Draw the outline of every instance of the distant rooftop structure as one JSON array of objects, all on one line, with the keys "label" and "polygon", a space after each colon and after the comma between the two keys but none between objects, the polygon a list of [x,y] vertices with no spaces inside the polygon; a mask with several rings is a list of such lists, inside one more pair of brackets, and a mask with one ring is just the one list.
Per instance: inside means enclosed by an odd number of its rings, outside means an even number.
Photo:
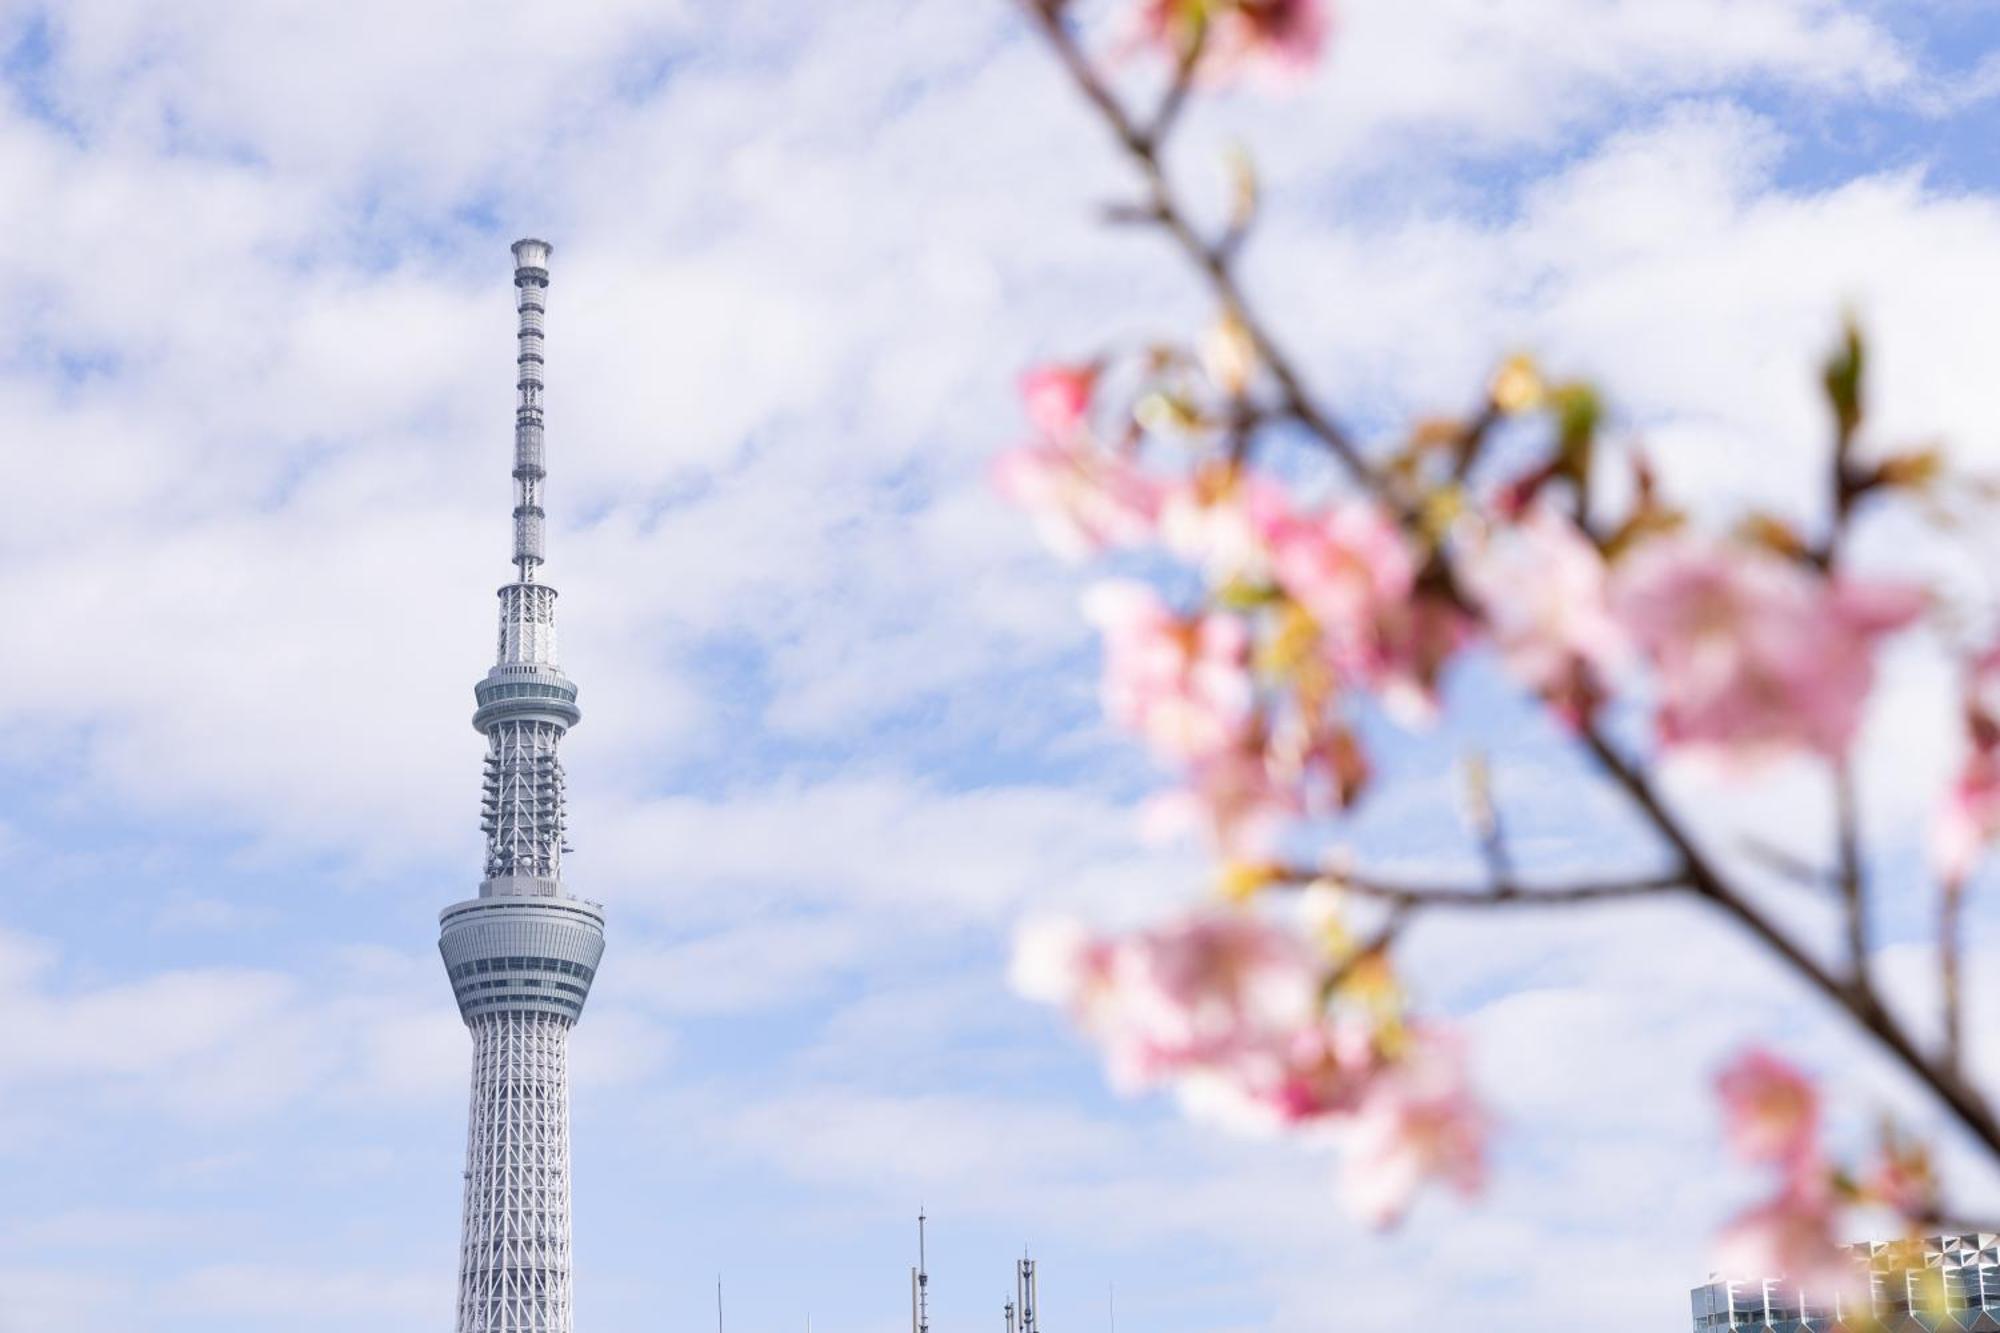
[{"label": "distant rooftop structure", "polygon": [[2000,1333],[2000,1234],[1982,1232],[1933,1236],[1914,1240],[1863,1243],[1847,1247],[1860,1275],[1867,1277],[1849,1293],[1807,1290],[1781,1276],[1746,1280],[1715,1279],[1691,1290],[1693,1333],[1878,1333]]}]

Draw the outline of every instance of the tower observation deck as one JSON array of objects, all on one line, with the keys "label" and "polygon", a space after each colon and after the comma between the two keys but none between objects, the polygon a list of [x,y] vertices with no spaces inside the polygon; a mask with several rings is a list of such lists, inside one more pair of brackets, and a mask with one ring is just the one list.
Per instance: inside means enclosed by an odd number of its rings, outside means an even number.
[{"label": "tower observation deck", "polygon": [[487,853],[478,895],[443,910],[439,946],[473,1049],[456,1333],[572,1333],[568,1037],[586,1002],[604,947],[602,908],[566,893],[561,876],[567,812],[558,743],[580,719],[576,688],[557,666],[554,588],[537,580],[544,557],[543,326],[551,246],[529,238],[513,244],[518,311],[518,402],[514,441],[513,580],[500,588],[496,663],[475,688],[474,726],[487,737],[482,806]]}]

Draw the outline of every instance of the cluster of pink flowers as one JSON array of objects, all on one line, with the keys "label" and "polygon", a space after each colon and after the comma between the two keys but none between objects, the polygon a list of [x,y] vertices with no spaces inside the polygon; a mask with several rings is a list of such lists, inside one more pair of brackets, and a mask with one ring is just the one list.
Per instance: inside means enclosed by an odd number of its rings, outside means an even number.
[{"label": "cluster of pink flowers", "polygon": [[1141,736],[1158,755],[1173,762],[1195,764],[1242,744],[1253,719],[1255,693],[1251,670],[1249,628],[1240,616],[1217,610],[1187,617],[1175,615],[1149,585],[1129,580],[1096,584],[1086,599],[1086,613],[1104,635],[1106,658],[1102,699],[1111,720]]},{"label": "cluster of pink flowers", "polygon": [[[1875,646],[1923,609],[1919,589],[1834,575],[1764,547],[1670,535],[1642,541],[1613,563],[1586,532],[1544,499],[1529,498],[1453,539],[1457,592],[1426,576],[1421,550],[1377,501],[1354,497],[1304,509],[1284,486],[1231,460],[1202,464],[1178,476],[1149,473],[1132,451],[1107,447],[1089,428],[1097,367],[1051,366],[1026,375],[1021,388],[1036,438],[999,461],[1001,489],[1035,514],[1050,543],[1067,555],[1152,543],[1201,570],[1222,607],[1181,614],[1144,585],[1121,581],[1096,588],[1088,605],[1108,644],[1103,692],[1109,715],[1185,776],[1181,788],[1156,807],[1156,826],[1201,828],[1232,859],[1263,855],[1290,818],[1345,809],[1365,782],[1370,764],[1344,714],[1352,696],[1365,692],[1404,720],[1428,717],[1446,664],[1483,635],[1508,671],[1572,725],[1584,725],[1636,665],[1648,668],[1656,690],[1655,725],[1662,746],[1745,762],[1788,751],[1840,757],[1852,743],[1873,683]],[[1983,843],[2000,822],[2000,759],[1990,743],[1976,754],[1942,838],[1956,848]]]},{"label": "cluster of pink flowers", "polygon": [[1886,1131],[1873,1165],[1861,1173],[1844,1172],[1830,1160],[1822,1140],[1820,1101],[1816,1087],[1801,1071],[1770,1053],[1754,1049],[1741,1054],[1716,1080],[1731,1150],[1742,1162],[1772,1170],[1777,1187],[1769,1198],[1734,1218],[1720,1235],[1718,1261],[1725,1272],[1750,1278],[1785,1277],[1827,1296],[1853,1290],[1865,1275],[1841,1249],[1839,1233],[1846,1208],[1859,1204],[1873,1204],[1898,1214],[1907,1227],[1932,1219],[1938,1206],[1938,1185],[1927,1151]]},{"label": "cluster of pink flowers", "polygon": [[1587,720],[1604,697],[1612,674],[1631,659],[1627,630],[1612,613],[1607,598],[1608,570],[1601,553],[1570,520],[1545,503],[1529,506],[1517,520],[1473,541],[1462,563],[1464,581],[1478,603],[1503,664],[1523,684],[1546,698],[1562,717],[1574,725]]},{"label": "cluster of pink flowers", "polygon": [[[1740,766],[1777,753],[1844,758],[1865,715],[1881,641],[1918,618],[1926,602],[1915,586],[1850,577],[1776,544],[1700,539],[1665,521],[1626,539],[1601,542],[1533,486],[1511,488],[1491,510],[1409,520],[1367,497],[1310,506],[1236,456],[1201,458],[1174,473],[1148,471],[1138,454],[1146,433],[1126,427],[1113,447],[1091,429],[1098,367],[1057,365],[1026,375],[1021,386],[1035,438],[1000,461],[997,480],[1066,555],[1149,545],[1200,571],[1205,592],[1192,610],[1175,608],[1151,584],[1122,578],[1097,584],[1085,604],[1105,643],[1102,695],[1106,714],[1180,775],[1178,790],[1153,805],[1155,826],[1203,830],[1236,877],[1260,885],[1292,821],[1346,809],[1367,783],[1370,767],[1350,715],[1362,695],[1406,719],[1428,716],[1447,665],[1473,643],[1489,644],[1505,670],[1577,728],[1645,673],[1661,750],[1714,754]],[[1246,1125],[1328,1128],[1347,1142],[1343,1189],[1357,1212],[1390,1222],[1425,1179],[1473,1192],[1482,1182],[1486,1120],[1467,1093],[1461,1049],[1446,1031],[1329,1003],[1326,958],[1248,913],[1208,913],[1119,937],[1094,937],[1074,927],[1032,935],[1019,955],[1022,988],[1063,1005],[1105,1049],[1114,1075],[1125,1086],[1174,1085],[1191,1108]],[[1848,1270],[1833,1239],[1839,1211],[1861,1196],[1913,1215],[1932,1184],[1924,1156],[1888,1149],[1860,1186],[1830,1168],[1819,1143],[1817,1094],[1804,1078],[1769,1055],[1748,1055],[1720,1081],[1736,1153],[1777,1173],[1778,1190],[1724,1233],[1729,1266],[1823,1285]],[[2000,827],[1999,649],[1974,666],[1966,709],[1972,749],[1936,835],[1941,869],[1954,890]]]},{"label": "cluster of pink flowers", "polygon": [[1656,725],[1668,746],[1715,750],[1738,759],[1797,749],[1836,759],[1845,753],[1860,722],[1873,681],[1874,648],[1880,638],[1911,623],[1924,608],[1923,594],[1912,586],[1823,575],[1797,560],[1750,546],[1667,539],[1643,545],[1622,564],[1615,581],[1612,609],[1652,662],[1660,692]]},{"label": "cluster of pink flowers", "polygon": [[1024,928],[1015,959],[1015,983],[1026,995],[1064,1006],[1081,1028],[1104,1048],[1113,1079],[1127,1090],[1172,1084],[1192,1110],[1240,1128],[1328,1127],[1347,1141],[1342,1187],[1353,1208],[1381,1225],[1396,1220],[1424,1181],[1441,1180],[1469,1195],[1483,1184],[1487,1118],[1468,1090],[1462,1049],[1448,1034],[1429,1026],[1398,1027],[1388,1039],[1368,1015],[1327,1005],[1325,964],[1299,937],[1248,912],[1205,911],[1154,928],[1113,936],[1093,935],[1074,923],[1044,923]]},{"label": "cluster of pink flowers", "polygon": [[1331,25],[1330,12],[1323,0],[1141,0],[1135,13],[1137,41],[1160,50],[1170,58],[1179,59],[1200,33],[1203,44],[1203,74],[1226,79],[1245,69],[1259,69],[1287,77],[1308,70],[1320,57]]},{"label": "cluster of pink flowers", "polygon": [[1985,848],[2000,834],[2000,699],[2000,646],[1983,652],[1970,666],[1964,708],[1967,752],[1940,815],[1932,838],[1938,873],[1951,893],[1959,893]]},{"label": "cluster of pink flowers", "polygon": [[1650,668],[1657,689],[1656,734],[1667,749],[1712,754],[1736,763],[1799,750],[1837,759],[1851,746],[1873,684],[1876,643],[1911,623],[1925,606],[1922,591],[1910,585],[1825,575],[1799,560],[1755,545],[1670,536],[1642,543],[1614,567],[1568,518],[1536,503],[1473,547],[1463,562],[1465,581],[1479,602],[1486,628],[1509,670],[1574,724],[1588,719],[1609,692],[1621,670],[1640,659]]},{"label": "cluster of pink flowers", "polygon": [[1065,558],[1079,559],[1110,546],[1139,544],[1152,536],[1160,502],[1158,486],[1127,457],[1103,448],[1090,433],[1088,413],[1097,372],[1093,366],[1055,366],[1034,370],[1023,377],[1020,390],[1037,438],[1000,458],[994,480],[1000,491],[1032,513],[1046,542]]},{"label": "cluster of pink flowers", "polygon": [[1799,1070],[1767,1052],[1752,1049],[1742,1055],[1719,1075],[1716,1086],[1724,1108],[1726,1132],[1733,1152],[1746,1163],[1775,1169],[1779,1187],[1769,1199],[1736,1217],[1720,1235],[1718,1261],[1725,1272],[1749,1278],[1784,1277],[1828,1294],[1850,1281],[1854,1270],[1841,1253],[1835,1231],[1840,1203],[1821,1144],[1819,1099],[1816,1088]]}]

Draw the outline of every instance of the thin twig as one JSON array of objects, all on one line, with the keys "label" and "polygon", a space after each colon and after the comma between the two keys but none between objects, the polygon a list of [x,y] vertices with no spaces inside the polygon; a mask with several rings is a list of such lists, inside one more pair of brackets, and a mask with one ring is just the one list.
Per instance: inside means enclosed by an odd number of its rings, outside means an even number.
[{"label": "thin twig", "polygon": [[1492,771],[1483,755],[1477,755],[1467,773],[1468,799],[1472,804],[1470,815],[1492,886],[1496,888],[1512,883],[1515,878],[1505,825],[1494,787]]},{"label": "thin twig", "polygon": [[1416,909],[1406,904],[1399,904],[1393,908],[1377,930],[1330,972],[1321,984],[1320,992],[1322,1003],[1328,1003],[1363,964],[1386,954],[1414,918]]},{"label": "thin twig", "polygon": [[1408,881],[1351,871],[1300,867],[1277,872],[1273,884],[1297,887],[1325,883],[1360,897],[1407,909],[1463,910],[1498,909],[1534,909],[1629,900],[1675,892],[1687,888],[1687,877],[1681,872],[1560,884],[1526,885],[1507,879],[1480,886],[1431,881]]},{"label": "thin twig", "polygon": [[1869,935],[1858,827],[1859,819],[1856,790],[1850,762],[1843,757],[1834,764],[1834,776],[1837,855],[1837,879],[1843,911],[1850,984],[1859,992],[1872,994]]},{"label": "thin twig", "polygon": [[1279,390],[1286,414],[1323,443],[1359,479],[1369,484],[1376,493],[1392,499],[1389,488],[1346,430],[1310,396],[1302,377],[1250,306],[1233,271],[1233,253],[1207,243],[1196,230],[1171,187],[1160,161],[1160,142],[1139,127],[1090,62],[1058,11],[1036,0],[1023,0],[1025,10],[1040,28],[1081,93],[1095,107],[1140,170],[1147,187],[1154,219],[1206,278],[1213,294],[1226,312],[1237,318]]},{"label": "thin twig", "polygon": [[1963,917],[1964,885],[1955,877],[1945,885],[1940,908],[1939,943],[1942,999],[1943,1057],[1947,1068],[1955,1075],[1963,1078]]},{"label": "thin twig", "polygon": [[1829,894],[1839,886],[1836,874],[1787,849],[1753,836],[1745,836],[1737,844],[1747,859],[1803,888]]},{"label": "thin twig", "polygon": [[1927,1055],[1870,989],[1858,989],[1826,968],[1724,879],[1666,807],[1648,781],[1611,747],[1593,724],[1582,729],[1582,739],[1603,770],[1647,816],[1661,836],[1685,859],[1690,889],[1725,912],[1885,1047],[1912,1075],[1922,1082],[1989,1151],[2000,1157],[2000,1120],[1982,1094],[1955,1070]]},{"label": "thin twig", "polygon": [[1207,26],[1206,22],[1197,22],[1194,32],[1181,54],[1170,84],[1146,130],[1146,140],[1157,149],[1170,135],[1192,89],[1199,64],[1206,46]]}]

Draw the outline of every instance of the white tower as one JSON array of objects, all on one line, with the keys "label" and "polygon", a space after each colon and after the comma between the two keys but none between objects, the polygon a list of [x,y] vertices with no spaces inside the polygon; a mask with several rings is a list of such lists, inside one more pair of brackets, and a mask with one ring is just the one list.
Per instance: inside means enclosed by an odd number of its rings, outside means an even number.
[{"label": "white tower", "polygon": [[488,737],[482,820],[487,840],[485,874],[477,896],[441,913],[441,951],[473,1049],[456,1333],[572,1333],[572,1307],[567,1040],[587,997],[604,947],[602,907],[568,895],[559,877],[565,824],[563,772],[556,751],[562,736],[580,720],[575,687],[558,669],[554,617],[556,591],[535,579],[544,557],[542,374],[542,336],[550,245],[530,238],[513,245],[519,313],[518,404],[515,438],[514,580],[501,588],[497,661],[476,689],[475,727]]}]

